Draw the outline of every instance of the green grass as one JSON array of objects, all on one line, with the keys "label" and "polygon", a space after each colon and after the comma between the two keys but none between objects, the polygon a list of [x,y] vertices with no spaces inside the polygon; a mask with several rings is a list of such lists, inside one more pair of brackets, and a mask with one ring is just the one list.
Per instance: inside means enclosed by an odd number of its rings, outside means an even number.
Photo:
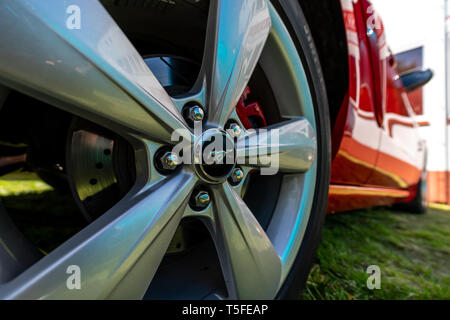
[{"label": "green grass", "polygon": [[50,186],[41,181],[37,176],[31,173],[22,172],[18,172],[3,177],[0,181],[0,197],[11,196],[33,193],[39,193],[52,190]]},{"label": "green grass", "polygon": [[[431,209],[424,216],[391,211],[387,209],[370,209],[328,216],[324,228],[321,244],[318,250],[316,263],[313,267],[307,283],[307,287],[301,298],[313,300],[320,299],[450,299],[450,212]],[[369,275],[365,272],[369,265],[378,265],[381,270],[381,289],[369,290],[366,284]]]}]

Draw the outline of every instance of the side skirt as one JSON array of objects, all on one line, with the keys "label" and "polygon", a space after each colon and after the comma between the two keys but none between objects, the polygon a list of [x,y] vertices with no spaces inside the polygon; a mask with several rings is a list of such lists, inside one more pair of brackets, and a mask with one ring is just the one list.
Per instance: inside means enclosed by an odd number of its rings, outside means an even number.
[{"label": "side skirt", "polygon": [[327,213],[334,213],[354,210],[379,206],[385,206],[400,202],[409,198],[410,194],[410,190],[403,190],[386,188],[372,187],[337,185],[330,185],[329,192],[329,198],[328,202]]}]

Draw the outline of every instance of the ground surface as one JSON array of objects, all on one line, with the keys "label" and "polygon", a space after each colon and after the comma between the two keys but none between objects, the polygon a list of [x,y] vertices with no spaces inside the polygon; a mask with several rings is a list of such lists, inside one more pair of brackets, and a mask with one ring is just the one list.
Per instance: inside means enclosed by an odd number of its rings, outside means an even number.
[{"label": "ground surface", "polygon": [[[370,209],[328,216],[323,232],[322,241],[305,292],[301,295],[301,299],[450,299],[450,211],[431,209],[424,215],[418,215],[396,212],[386,209]],[[0,196],[3,203],[9,209],[14,221],[21,226],[26,234],[34,240],[44,252],[52,250],[55,242],[61,242],[84,226],[79,220],[76,209],[67,196],[58,194],[47,185],[37,180],[35,176],[21,174],[19,182],[14,174],[0,181]],[[379,265],[381,273],[381,290],[369,290],[366,284],[368,277],[366,270],[369,265]],[[30,213],[42,215],[41,225],[37,226],[28,223]],[[51,198],[53,204],[50,209],[47,204]],[[63,217],[60,212],[65,212]]]},{"label": "ground surface", "polygon": [[[450,212],[431,209],[424,216],[392,211],[385,209],[371,209],[338,214],[327,217],[320,246],[317,255],[317,261],[312,270],[302,299],[450,299]],[[366,285],[369,275],[365,271],[369,265],[379,265],[381,273],[381,290],[369,290]]]}]

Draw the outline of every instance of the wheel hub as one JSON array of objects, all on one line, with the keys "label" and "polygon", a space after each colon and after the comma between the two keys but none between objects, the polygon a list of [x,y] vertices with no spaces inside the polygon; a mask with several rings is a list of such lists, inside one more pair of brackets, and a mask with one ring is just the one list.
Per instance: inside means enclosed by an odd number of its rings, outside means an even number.
[{"label": "wheel hub", "polygon": [[211,184],[217,184],[225,182],[232,172],[236,163],[234,139],[227,132],[217,129],[208,129],[197,140],[194,145],[193,154],[193,167],[198,176],[204,181]]}]

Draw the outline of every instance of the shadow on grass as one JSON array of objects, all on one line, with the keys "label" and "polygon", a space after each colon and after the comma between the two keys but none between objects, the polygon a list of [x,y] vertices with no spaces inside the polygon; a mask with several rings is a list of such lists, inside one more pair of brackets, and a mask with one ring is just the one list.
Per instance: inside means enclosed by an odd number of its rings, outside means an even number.
[{"label": "shadow on grass", "polygon": [[[300,298],[305,299],[450,299],[450,213],[431,209],[424,215],[417,215],[392,211],[388,209],[371,209],[332,215],[328,216],[324,227],[322,239],[317,255],[317,263],[314,265],[308,280],[307,287]],[[381,269],[381,290],[369,290],[366,284],[368,277],[366,270],[369,265],[378,265]]]}]

